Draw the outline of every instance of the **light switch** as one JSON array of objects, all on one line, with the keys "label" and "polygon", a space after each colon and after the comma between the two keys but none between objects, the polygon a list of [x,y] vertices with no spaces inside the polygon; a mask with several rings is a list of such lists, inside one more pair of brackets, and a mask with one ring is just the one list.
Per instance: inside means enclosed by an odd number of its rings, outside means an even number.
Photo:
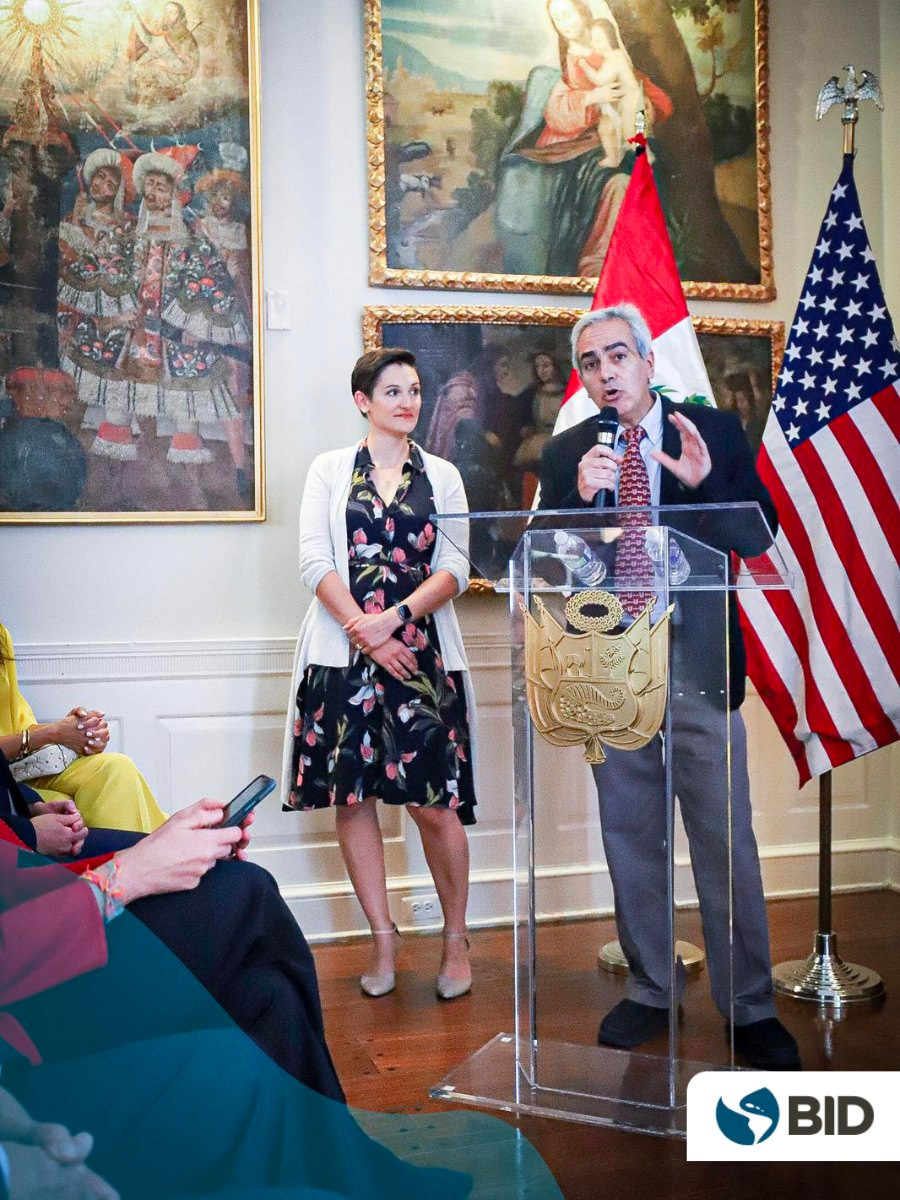
[{"label": "light switch", "polygon": [[290,299],[287,291],[281,290],[267,290],[266,295],[266,317],[268,330],[287,330],[292,327]]}]

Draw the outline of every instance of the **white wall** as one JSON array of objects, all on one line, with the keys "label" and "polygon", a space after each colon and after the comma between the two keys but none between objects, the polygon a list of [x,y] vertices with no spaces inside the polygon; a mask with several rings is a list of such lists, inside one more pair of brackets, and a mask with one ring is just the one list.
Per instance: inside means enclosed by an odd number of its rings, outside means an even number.
[{"label": "white wall", "polygon": [[886,239],[883,256],[880,260],[881,274],[888,302],[896,323],[900,321],[897,315],[900,310],[900,239],[897,235],[897,206],[900,201],[900,154],[896,151],[900,140],[896,133],[895,121],[900,110],[900,5],[892,0],[882,0],[880,12],[881,58],[881,79],[885,102],[885,113],[881,120],[888,122],[889,135],[882,139],[883,211],[887,218],[885,224],[893,227],[894,235]]},{"label": "white wall", "polygon": [[[10,626],[24,659],[22,673],[36,706],[48,714],[83,697],[116,715],[122,745],[137,757],[168,804],[181,804],[199,791],[235,790],[251,770],[277,767],[289,648],[306,602],[296,574],[295,524],[300,489],[308,463],[320,450],[351,440],[360,430],[348,391],[348,369],[361,349],[360,312],[365,303],[511,303],[485,293],[440,293],[368,288],[362,22],[361,0],[261,0],[264,284],[290,293],[294,328],[266,336],[266,429],[269,520],[263,525],[2,528],[0,618]],[[900,320],[900,239],[885,215],[900,211],[900,168],[882,136],[883,120],[899,119],[900,7],[892,0],[771,0],[770,46],[776,300],[766,305],[696,302],[690,307],[699,314],[790,320],[832,184],[840,170],[841,138],[837,114],[817,125],[812,116],[818,87],[846,61],[880,70],[893,111],[881,119],[870,105],[861,120],[856,174],[867,225]],[[812,789],[797,797],[792,766],[761,704],[748,701],[755,806],[767,884],[772,892],[815,886],[815,823]],[[900,844],[895,815],[900,769],[895,751],[844,768],[836,775],[836,877],[847,884],[875,885],[885,879]],[[308,819],[266,811],[259,852],[291,891],[310,929],[348,929],[359,920],[348,896],[326,814]],[[474,836],[474,917],[507,912],[504,792],[508,782],[500,755],[481,779],[482,822]],[[506,736],[502,602],[474,597],[459,604],[465,632],[470,639],[488,735]],[[572,910],[609,903],[590,790],[581,778],[563,801],[575,807],[569,875],[548,903]],[[420,853],[395,816],[388,859],[399,893],[423,878]],[[573,304],[564,296],[540,303]]]}]

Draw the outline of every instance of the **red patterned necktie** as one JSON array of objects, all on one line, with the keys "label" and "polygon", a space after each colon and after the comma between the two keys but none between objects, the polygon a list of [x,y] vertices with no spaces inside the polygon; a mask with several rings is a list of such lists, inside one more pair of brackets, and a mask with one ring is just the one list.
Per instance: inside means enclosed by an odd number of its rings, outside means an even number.
[{"label": "red patterned necktie", "polygon": [[[647,431],[641,426],[625,429],[626,450],[620,471],[618,489],[618,507],[650,507],[651,493],[647,468],[640,447]],[[645,532],[649,524],[647,513],[634,513],[622,518],[622,533],[618,541],[615,559],[616,578],[632,577],[653,585],[653,566],[645,548]],[[649,591],[620,591],[616,594],[626,610],[633,616],[638,616],[654,595]]]}]

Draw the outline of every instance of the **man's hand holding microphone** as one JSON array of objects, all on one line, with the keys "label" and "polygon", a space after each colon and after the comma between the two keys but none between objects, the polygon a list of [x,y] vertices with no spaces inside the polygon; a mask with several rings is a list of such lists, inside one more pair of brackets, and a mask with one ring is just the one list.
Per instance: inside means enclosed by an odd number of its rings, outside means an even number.
[{"label": "man's hand holding microphone", "polygon": [[613,405],[605,405],[600,410],[597,422],[597,441],[580,460],[578,467],[578,492],[583,501],[598,508],[614,507],[617,472],[623,461],[623,456],[614,450],[619,425],[618,412]]}]

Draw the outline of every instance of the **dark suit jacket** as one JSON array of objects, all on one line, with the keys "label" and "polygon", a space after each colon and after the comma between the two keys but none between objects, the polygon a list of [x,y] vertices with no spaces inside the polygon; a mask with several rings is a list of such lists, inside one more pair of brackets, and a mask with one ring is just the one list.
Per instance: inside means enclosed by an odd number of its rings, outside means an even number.
[{"label": "dark suit jacket", "polygon": [[34,850],[36,843],[36,835],[30,818],[28,805],[36,802],[42,799],[39,794],[24,786],[17,784],[12,775],[4,755],[0,751],[0,820],[4,821],[20,840]]},{"label": "dark suit jacket", "polygon": [[[727,504],[748,501],[758,503],[772,531],[777,531],[777,516],[772,499],[757,473],[753,456],[737,415],[695,404],[677,406],[663,397],[663,451],[676,459],[681,455],[681,435],[668,418],[673,411],[682,411],[696,426],[710,451],[711,471],[699,488],[690,490],[663,466],[660,477],[660,505]],[[577,493],[577,472],[579,460],[596,441],[596,425],[591,418],[552,438],[544,447],[540,468],[541,508],[590,508]],[[700,529],[692,525],[691,534],[728,553],[749,557],[764,553],[768,546],[742,535],[733,518],[724,513],[720,520],[710,514]],[[738,708],[745,696],[746,659],[734,592],[729,594],[729,707]],[[690,637],[692,609],[696,610],[697,635],[703,636],[700,594],[682,593],[683,626]]]}]

